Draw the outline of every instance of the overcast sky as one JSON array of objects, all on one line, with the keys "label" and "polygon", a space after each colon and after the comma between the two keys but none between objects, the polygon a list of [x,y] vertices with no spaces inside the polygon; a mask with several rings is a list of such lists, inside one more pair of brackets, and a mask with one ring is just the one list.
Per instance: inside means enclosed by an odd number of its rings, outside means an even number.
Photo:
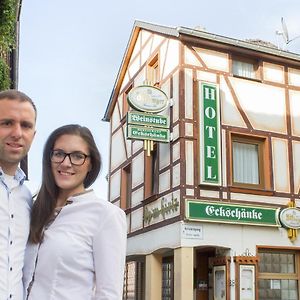
[{"label": "overcast sky", "polygon": [[[93,133],[103,157],[103,167],[100,177],[93,186],[99,196],[107,199],[107,184],[104,176],[108,173],[109,124],[101,120],[104,114],[135,19],[173,27],[182,26],[193,28],[197,26],[205,27],[208,32],[239,39],[262,39],[283,47],[282,37],[275,34],[276,30],[281,30],[281,17],[284,17],[289,33],[290,39],[300,35],[300,0],[239,1],[227,0],[194,1],[162,0],[145,1],[129,0],[124,1],[78,0],[23,0],[21,15],[20,60],[19,88],[33,98],[38,108],[37,132],[29,157],[29,185],[33,191],[39,187],[41,176],[41,156],[44,143],[49,134],[57,127],[71,123],[77,123],[89,127]],[[288,44],[288,51],[300,53],[300,38]]]}]

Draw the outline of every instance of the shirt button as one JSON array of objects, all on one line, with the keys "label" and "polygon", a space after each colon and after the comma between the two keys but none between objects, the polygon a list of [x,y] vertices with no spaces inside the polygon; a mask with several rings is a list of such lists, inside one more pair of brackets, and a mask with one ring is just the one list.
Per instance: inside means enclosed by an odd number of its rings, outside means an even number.
[{"label": "shirt button", "polygon": [[14,216],[15,215],[11,214],[11,218],[14,218]]},{"label": "shirt button", "polygon": [[10,267],[10,271],[12,271],[12,267]]},{"label": "shirt button", "polygon": [[11,295],[10,293],[9,298],[12,298],[12,294]]},{"label": "shirt button", "polygon": [[10,241],[10,245],[12,245],[13,241]]}]

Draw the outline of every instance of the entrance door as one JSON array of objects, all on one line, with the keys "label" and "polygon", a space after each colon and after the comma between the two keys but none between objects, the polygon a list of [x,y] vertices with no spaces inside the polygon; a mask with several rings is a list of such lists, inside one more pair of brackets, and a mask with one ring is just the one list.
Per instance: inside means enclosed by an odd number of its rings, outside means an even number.
[{"label": "entrance door", "polygon": [[211,290],[211,284],[210,284],[212,272],[211,268],[209,268],[209,258],[215,256],[214,250],[198,250],[196,254],[196,265],[195,276],[196,300],[211,300],[212,298],[210,297],[211,293],[210,288]]}]

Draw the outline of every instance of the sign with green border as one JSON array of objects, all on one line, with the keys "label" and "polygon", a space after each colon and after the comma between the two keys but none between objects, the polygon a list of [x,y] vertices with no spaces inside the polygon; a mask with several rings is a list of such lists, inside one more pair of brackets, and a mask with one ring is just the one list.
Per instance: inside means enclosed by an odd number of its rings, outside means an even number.
[{"label": "sign with green border", "polygon": [[219,185],[221,184],[221,164],[220,141],[220,120],[219,97],[219,90],[218,85],[214,84],[201,82],[199,85],[199,93],[200,97],[199,101],[200,113],[199,117],[200,127],[200,164],[200,184]]},{"label": "sign with green border", "polygon": [[169,129],[159,128],[154,128],[143,126],[127,125],[127,138],[129,139],[146,140],[150,140],[159,142],[168,143],[170,139],[170,134]]},{"label": "sign with green border", "polygon": [[192,221],[214,222],[223,223],[241,224],[248,225],[271,226],[275,226],[279,227],[280,223],[278,217],[279,212],[279,208],[275,208],[259,206],[242,205],[236,204],[227,203],[211,202],[192,200],[186,200],[186,219]]},{"label": "sign with green border", "polygon": [[154,127],[165,128],[169,128],[170,122],[169,123],[169,118],[168,116],[160,115],[149,114],[138,112],[128,112],[127,115],[127,124],[142,125]]}]

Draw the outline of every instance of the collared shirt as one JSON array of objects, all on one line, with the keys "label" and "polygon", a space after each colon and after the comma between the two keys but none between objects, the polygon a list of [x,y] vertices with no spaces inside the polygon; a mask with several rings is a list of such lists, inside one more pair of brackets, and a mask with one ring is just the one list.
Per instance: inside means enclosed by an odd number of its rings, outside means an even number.
[{"label": "collared shirt", "polygon": [[48,228],[44,232],[43,242],[39,245],[29,244],[26,250],[24,272],[24,286],[26,291],[31,281],[34,272],[34,280],[31,285],[29,300],[122,300],[124,270],[126,249],[126,233],[127,229],[125,213],[118,207],[109,202],[97,198],[93,190],[67,199],[72,203],[63,207],[60,212]]},{"label": "collared shirt", "polygon": [[30,191],[23,184],[25,179],[25,175],[20,168],[18,169],[14,177],[9,178],[0,167],[0,300],[23,300],[22,267],[23,269],[24,254],[29,233],[30,219],[30,212],[32,200]]}]

